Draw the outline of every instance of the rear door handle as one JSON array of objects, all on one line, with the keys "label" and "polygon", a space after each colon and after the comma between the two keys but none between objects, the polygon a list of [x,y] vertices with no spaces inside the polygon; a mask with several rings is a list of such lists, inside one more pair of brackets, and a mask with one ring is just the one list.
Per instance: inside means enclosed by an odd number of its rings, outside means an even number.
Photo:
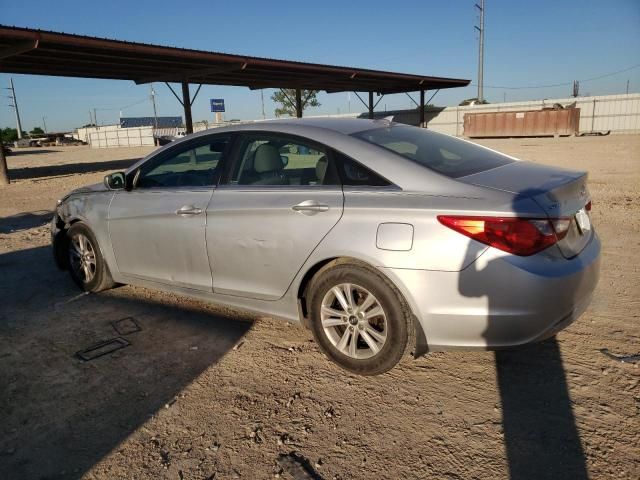
[{"label": "rear door handle", "polygon": [[178,209],[175,213],[178,215],[184,216],[187,215],[198,215],[202,213],[203,213],[203,209],[198,208],[193,206],[194,205],[186,205]]},{"label": "rear door handle", "polygon": [[315,214],[321,212],[325,212],[329,210],[329,205],[325,204],[321,204],[314,200],[306,200],[292,207],[292,210],[308,215]]}]

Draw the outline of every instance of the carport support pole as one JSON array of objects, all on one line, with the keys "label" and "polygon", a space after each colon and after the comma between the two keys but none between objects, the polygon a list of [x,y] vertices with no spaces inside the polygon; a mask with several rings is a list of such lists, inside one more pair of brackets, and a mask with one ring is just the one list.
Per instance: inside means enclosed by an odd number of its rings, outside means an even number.
[{"label": "carport support pole", "polygon": [[369,98],[368,113],[368,117],[369,119],[373,119],[374,117],[374,111],[373,92],[371,91],[369,91]]},{"label": "carport support pole", "polygon": [[425,93],[424,89],[420,89],[420,98],[419,107],[420,111],[419,116],[420,120],[419,121],[419,126],[423,128],[426,127],[425,122]]},{"label": "carport support pole", "polygon": [[10,181],[8,174],[8,169],[3,147],[3,144],[0,140],[0,185],[9,185]]},{"label": "carport support pole", "polygon": [[303,114],[302,99],[302,94],[301,89],[296,89],[296,99],[295,97],[296,103],[296,117],[298,118],[302,118]]},{"label": "carport support pole", "polygon": [[189,88],[189,83],[183,80],[182,84],[182,88],[183,104],[185,117],[185,121],[186,133],[189,134],[193,133],[193,124],[191,108],[191,104]]}]

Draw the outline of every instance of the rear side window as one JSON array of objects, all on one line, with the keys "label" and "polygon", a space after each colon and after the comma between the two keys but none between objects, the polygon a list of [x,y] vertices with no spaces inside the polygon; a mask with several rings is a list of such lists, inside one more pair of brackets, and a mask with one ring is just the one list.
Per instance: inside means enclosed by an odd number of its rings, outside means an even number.
[{"label": "rear side window", "polygon": [[341,153],[334,151],[333,153],[343,186],[388,186],[393,185],[389,181],[380,176],[361,164]]},{"label": "rear side window", "polygon": [[353,136],[386,149],[446,176],[453,178],[462,177],[498,167],[514,162],[515,161],[506,156],[458,139],[421,128],[406,126],[391,126],[391,127],[375,129],[355,133]]},{"label": "rear side window", "polygon": [[243,136],[239,149],[238,160],[233,169],[229,183],[233,185],[289,186],[335,186],[340,185],[337,176],[324,147],[301,138],[278,135],[258,133],[248,133]]}]

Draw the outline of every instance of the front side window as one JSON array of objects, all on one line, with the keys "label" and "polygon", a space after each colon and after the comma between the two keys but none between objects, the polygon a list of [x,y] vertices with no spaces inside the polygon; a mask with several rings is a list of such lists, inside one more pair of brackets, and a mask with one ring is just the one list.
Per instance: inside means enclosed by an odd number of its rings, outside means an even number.
[{"label": "front side window", "polygon": [[175,152],[167,154],[156,161],[151,160],[148,164],[143,165],[137,179],[136,188],[183,187],[209,186],[214,184],[219,172],[220,161],[229,141],[229,137],[217,137],[204,143],[200,142],[196,145],[186,145],[181,148],[177,147]]},{"label": "front side window", "polygon": [[308,186],[335,185],[339,184],[337,175],[324,148],[306,140],[277,135],[261,134],[251,134],[245,136],[241,142],[238,155],[238,160],[231,174],[230,185],[273,185]]},{"label": "front side window", "polygon": [[374,144],[400,155],[434,171],[452,178],[462,177],[505,165],[514,162],[511,158],[465,141],[417,127],[396,125],[389,127],[357,132],[353,136]]}]

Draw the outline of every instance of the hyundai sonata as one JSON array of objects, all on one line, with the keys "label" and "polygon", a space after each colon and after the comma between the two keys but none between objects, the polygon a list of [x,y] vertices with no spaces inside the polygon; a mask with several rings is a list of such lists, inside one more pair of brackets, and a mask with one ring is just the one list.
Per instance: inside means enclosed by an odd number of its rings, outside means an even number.
[{"label": "hyundai sonata", "polygon": [[586,309],[598,280],[600,244],[590,220],[591,203],[586,174],[519,160],[469,142],[423,129],[388,122],[356,119],[309,119],[270,121],[210,130],[186,137],[157,150],[125,171],[106,175],[104,183],[75,190],[59,201],[51,227],[56,262],[86,291],[97,292],[121,283],[162,289],[301,323],[311,329],[319,347],[341,367],[360,374],[377,374],[392,368],[405,354],[459,348],[495,349],[522,345],[548,338],[575,320]]}]

